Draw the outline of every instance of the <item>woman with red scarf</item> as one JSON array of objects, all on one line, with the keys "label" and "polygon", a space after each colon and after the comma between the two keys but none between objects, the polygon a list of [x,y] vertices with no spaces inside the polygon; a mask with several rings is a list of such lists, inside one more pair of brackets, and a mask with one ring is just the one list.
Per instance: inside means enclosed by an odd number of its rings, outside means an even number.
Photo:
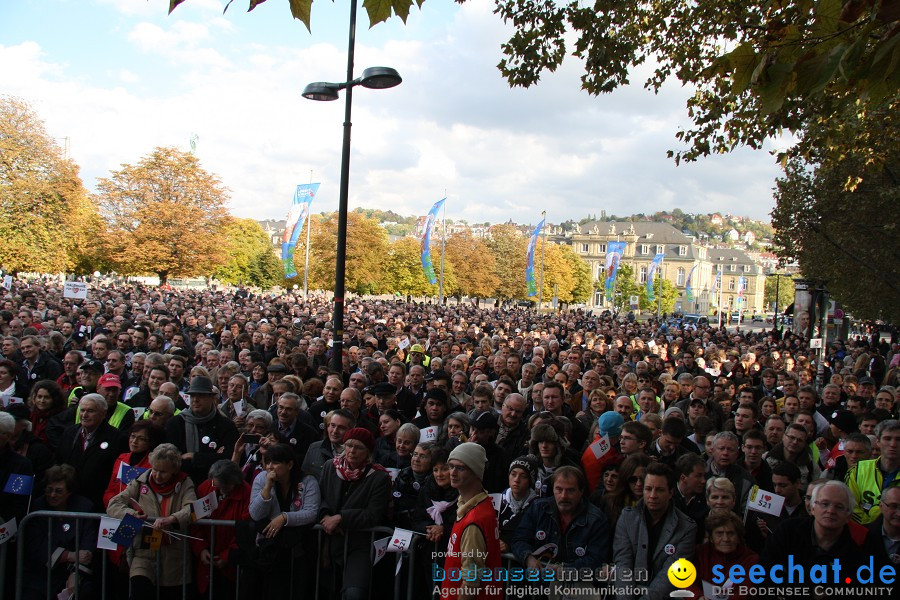
[{"label": "woman with red scarf", "polygon": [[[125,490],[111,499],[107,511],[109,516],[120,519],[127,514],[132,514],[143,520],[152,519],[152,528],[143,528],[126,554],[130,568],[131,600],[156,600],[158,591],[160,600],[175,600],[182,597],[181,584],[190,583],[192,568],[183,562],[189,561],[190,552],[183,552],[182,539],[166,534],[167,529],[186,534],[191,520],[191,503],[196,500],[195,487],[187,474],[181,470],[181,451],[172,444],[165,443],[158,446],[150,455],[151,468],[129,483]],[[151,549],[154,545],[152,538],[162,532],[162,541],[158,549]],[[157,556],[160,562],[157,581]]]},{"label": "woman with red scarf", "polygon": [[374,436],[366,429],[358,427],[348,430],[343,439],[343,453],[324,465],[320,482],[322,501],[319,516],[325,535],[325,551],[329,552],[336,571],[342,571],[343,586],[340,597],[344,600],[358,600],[367,598],[372,567],[370,556],[372,541],[370,533],[361,530],[380,525],[386,517],[390,497],[391,485],[390,475],[384,468],[371,462],[375,444]]},{"label": "woman with red scarf", "polygon": [[[123,467],[136,467],[142,471],[151,469],[150,460],[150,453],[165,440],[165,432],[148,420],[139,420],[133,424],[129,431],[129,439],[128,443],[129,451],[119,455],[115,461],[107,488],[103,496],[104,507],[108,507],[112,498],[122,492],[127,485],[120,479],[120,471]],[[126,475],[126,481],[129,482],[134,477]]]},{"label": "woman with red scarf", "polygon": [[34,384],[28,399],[28,405],[31,410],[32,435],[44,443],[50,446],[46,433],[47,426],[51,418],[65,409],[66,405],[65,398],[61,389],[56,383],[50,380],[41,380]]}]

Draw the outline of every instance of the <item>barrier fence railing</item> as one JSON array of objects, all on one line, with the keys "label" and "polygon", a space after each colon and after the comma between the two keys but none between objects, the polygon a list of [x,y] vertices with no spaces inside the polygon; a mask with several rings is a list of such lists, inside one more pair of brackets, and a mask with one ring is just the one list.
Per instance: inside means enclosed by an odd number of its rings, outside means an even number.
[{"label": "barrier fence railing", "polygon": [[[107,588],[110,579],[108,571],[108,560],[103,549],[97,549],[95,544],[88,548],[82,548],[81,538],[87,521],[98,522],[107,515],[100,513],[90,513],[59,511],[35,511],[25,516],[19,525],[16,548],[15,600],[23,600],[25,589],[26,548],[34,540],[29,540],[28,533],[37,519],[47,519],[47,555],[46,600],[54,600],[60,590],[54,590],[51,574],[54,550],[53,520],[65,519],[74,522],[75,556],[79,556],[79,551],[87,549],[93,552],[92,565],[100,564],[99,591],[100,600],[107,600],[109,592]],[[415,551],[404,555],[395,554],[395,564],[405,556],[408,567],[405,590],[399,580],[399,573],[394,579],[394,600],[414,600],[413,589],[417,559]],[[325,532],[319,524],[312,526],[317,536],[317,552],[315,558],[315,599],[320,598],[320,592],[324,587],[322,578],[327,575],[335,580],[334,571],[325,572],[321,567],[324,554],[323,547]],[[180,537],[181,553],[181,600],[188,599],[189,574],[188,570],[192,562],[192,551],[186,537]],[[209,537],[203,540],[206,548],[214,555],[218,527],[235,527],[236,522],[232,520],[200,519],[191,524],[209,528]],[[369,537],[369,549],[370,559],[373,563],[375,556],[374,543],[377,537],[390,536],[395,529],[387,527],[375,527],[347,533],[367,533]],[[215,560],[209,560],[209,588],[201,597],[216,598],[215,587],[220,580],[215,576]],[[0,547],[0,591],[5,583],[8,547],[3,543]],[[244,565],[237,565],[235,571],[235,600],[241,600],[241,578],[246,575]],[[157,551],[155,568],[157,599],[159,598],[162,569],[162,553]],[[72,600],[79,600],[82,596],[82,577],[75,577]],[[291,569],[289,593],[291,598],[297,598],[297,589],[302,582],[297,582]],[[343,557],[345,566],[350,535],[343,535]],[[373,594],[372,575],[369,576],[368,596],[371,600]],[[376,597],[384,597],[384,590],[380,590]],[[129,577],[129,597],[131,591]]]}]

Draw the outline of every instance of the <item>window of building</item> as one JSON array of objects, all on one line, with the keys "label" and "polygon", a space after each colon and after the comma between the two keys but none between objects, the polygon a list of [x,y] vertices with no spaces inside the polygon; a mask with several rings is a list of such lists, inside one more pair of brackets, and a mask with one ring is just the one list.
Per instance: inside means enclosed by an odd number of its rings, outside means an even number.
[{"label": "window of building", "polygon": [[656,254],[659,254],[664,252],[664,246],[662,245],[657,245],[656,248]]},{"label": "window of building", "polygon": [[599,246],[599,251],[601,254],[606,252],[607,248],[606,244],[605,243],[601,243]]},{"label": "window of building", "polygon": [[647,274],[648,270],[646,266],[641,266],[640,269],[640,277],[639,282],[642,283],[646,283],[647,281]]},{"label": "window of building", "polygon": [[729,290],[733,292],[736,288],[736,279],[734,278],[730,278],[729,281]]},{"label": "window of building", "polygon": [[736,271],[736,265],[732,264],[733,265],[729,265],[729,271],[733,272]]},{"label": "window of building", "polygon": [[685,282],[685,269],[681,267],[680,267],[677,272],[677,286],[682,287],[680,286],[684,286]]},{"label": "window of building", "polygon": [[642,244],[640,247],[640,254],[645,255],[649,254],[650,250],[648,249],[650,248],[648,244]]},{"label": "window of building", "polygon": [[679,256],[686,256],[687,254],[687,246],[682,245],[680,246],[679,247]]},{"label": "window of building", "polygon": [[750,272],[751,268],[750,265],[744,265],[743,269],[745,273],[746,272]]}]

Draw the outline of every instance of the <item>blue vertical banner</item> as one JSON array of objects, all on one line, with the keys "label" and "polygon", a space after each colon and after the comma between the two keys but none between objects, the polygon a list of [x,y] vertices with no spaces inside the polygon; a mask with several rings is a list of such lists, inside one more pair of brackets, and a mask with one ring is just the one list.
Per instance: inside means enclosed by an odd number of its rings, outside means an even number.
[{"label": "blue vertical banner", "polygon": [[650,265],[648,271],[646,285],[647,297],[650,302],[655,301],[654,284],[654,279],[656,271],[660,268],[664,258],[664,253],[657,253]]},{"label": "blue vertical banner", "polygon": [[436,220],[439,212],[447,198],[443,198],[435,203],[427,215],[424,227],[424,232],[421,245],[421,260],[423,269],[426,277],[431,284],[435,284],[437,280],[430,253],[430,240],[432,227]]},{"label": "blue vertical banner", "polygon": [[740,276],[738,280],[738,284],[736,304],[737,307],[741,307],[744,293],[746,285],[746,279],[744,276]]},{"label": "blue vertical banner", "polygon": [[606,297],[608,301],[612,301],[615,285],[615,281],[617,274],[620,261],[627,245],[627,242],[608,242],[606,256],[606,274],[605,287]]},{"label": "blue vertical banner", "polygon": [[293,258],[295,246],[309,214],[311,204],[321,183],[298,184],[286,221],[282,243],[282,261],[286,278],[292,278],[297,276]]},{"label": "blue vertical banner", "polygon": [[689,303],[694,303],[693,284],[693,277],[698,265],[695,264],[692,268],[688,275],[686,282],[686,289],[685,287],[686,298]]},{"label": "blue vertical banner", "polygon": [[534,254],[537,241],[545,224],[545,219],[542,219],[534,229],[530,237],[526,257],[527,264],[525,273],[526,277],[527,296],[530,297],[537,295],[537,289],[534,274]]}]

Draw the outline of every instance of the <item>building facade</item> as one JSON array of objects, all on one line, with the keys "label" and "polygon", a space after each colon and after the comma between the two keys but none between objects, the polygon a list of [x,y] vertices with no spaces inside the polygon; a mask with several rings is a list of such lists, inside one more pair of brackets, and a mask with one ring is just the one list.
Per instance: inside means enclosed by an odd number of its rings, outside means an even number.
[{"label": "building facade", "polygon": [[[608,242],[626,242],[626,247],[621,260],[632,268],[637,283],[645,285],[651,262],[658,253],[664,253],[664,258],[660,270],[661,275],[679,290],[680,296],[676,303],[676,310],[686,313],[712,314],[720,304],[725,311],[738,310],[739,284],[743,276],[744,289],[741,293],[741,310],[750,314],[763,311],[764,276],[760,267],[745,253],[739,250],[709,248],[696,242],[667,223],[647,222],[591,222],[567,231],[553,226],[547,234],[551,241],[571,246],[590,266],[595,282],[601,282],[600,289],[605,276],[606,251]],[[600,308],[608,305],[601,291],[596,291],[589,305]],[[723,290],[712,293],[716,273],[722,271]],[[686,290],[689,281],[693,292],[693,302],[688,302]]]}]

